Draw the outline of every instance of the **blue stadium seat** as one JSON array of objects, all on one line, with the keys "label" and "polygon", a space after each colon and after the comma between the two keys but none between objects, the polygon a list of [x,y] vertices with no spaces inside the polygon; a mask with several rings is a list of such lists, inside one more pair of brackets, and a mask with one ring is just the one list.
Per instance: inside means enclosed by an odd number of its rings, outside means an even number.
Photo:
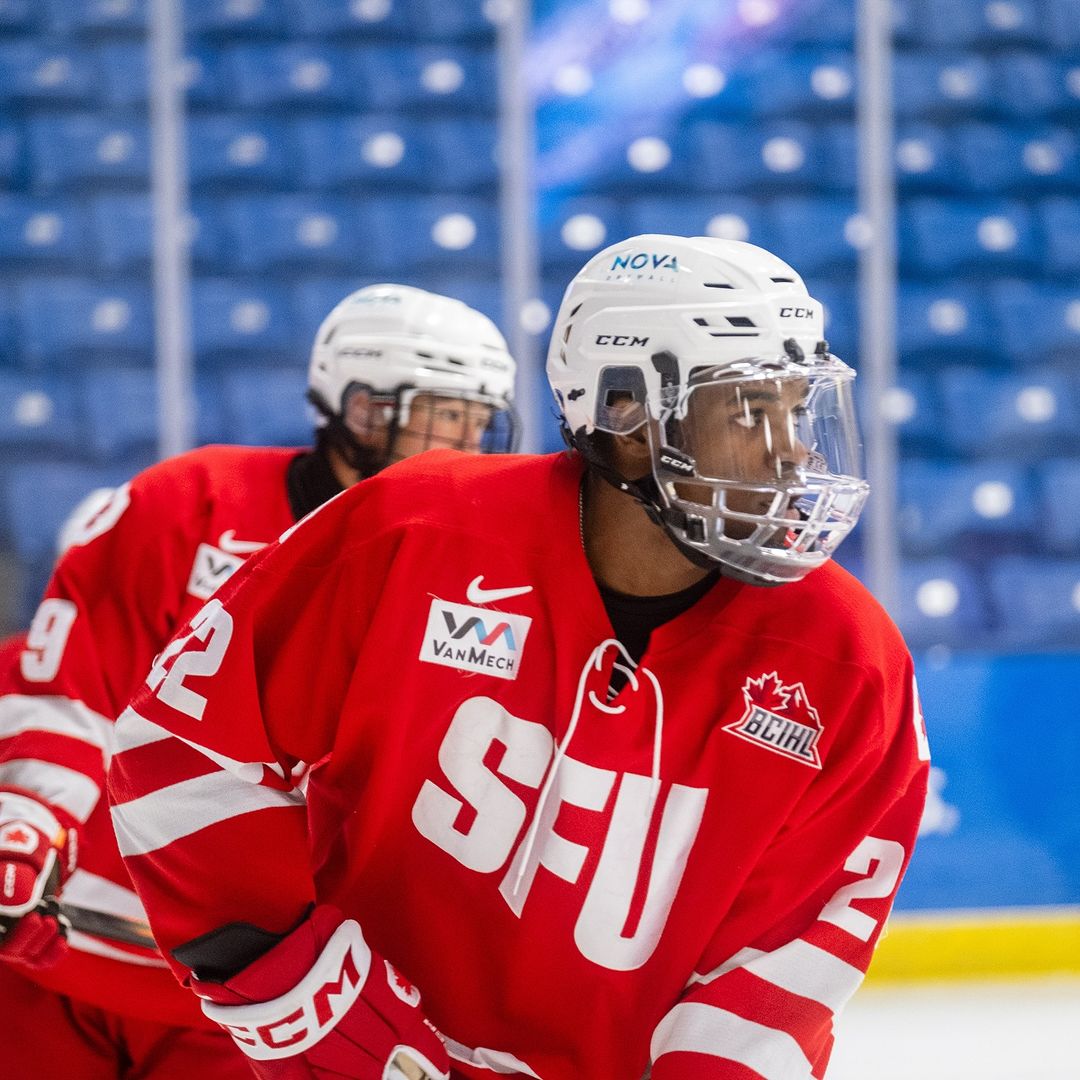
[{"label": "blue stadium seat", "polygon": [[1061,372],[1033,370],[1022,375],[997,373],[976,368],[950,368],[940,372],[939,379],[944,411],[942,435],[961,455],[977,455],[998,452],[1007,445],[1013,454],[1040,457],[1073,449],[1080,451],[1080,378],[1070,378]]},{"label": "blue stadium seat", "polygon": [[575,273],[591,255],[607,245],[628,236],[648,232],[668,232],[695,235],[704,229],[709,219],[704,216],[688,233],[676,228],[667,228],[666,224],[690,219],[697,220],[684,201],[676,201],[668,198],[647,200],[631,203],[625,209],[617,200],[596,196],[584,196],[566,199],[550,195],[540,195],[538,214],[538,237],[541,262],[545,268],[566,267],[568,275]]},{"label": "blue stadium seat", "polygon": [[409,0],[413,31],[430,40],[449,41],[492,38],[496,27],[485,11],[489,5],[482,0],[456,0],[451,5],[442,0]]},{"label": "blue stadium seat", "polygon": [[1047,546],[1054,552],[1071,555],[1080,555],[1080,515],[1076,512],[1080,503],[1080,456],[1069,458],[1058,456],[1056,451],[1050,450],[1054,455],[1043,462],[1037,471],[1037,480],[1045,516]]},{"label": "blue stadium seat", "polygon": [[5,122],[0,118],[0,187],[13,187],[21,182],[24,164],[22,129],[14,124]]},{"label": "blue stadium seat", "polygon": [[898,300],[897,340],[901,357],[908,362],[926,362],[980,360],[997,358],[1002,350],[985,291],[966,284],[945,282],[938,286],[903,279]]},{"label": "blue stadium seat", "polygon": [[895,144],[895,160],[898,182],[903,192],[953,190],[961,185],[961,177],[956,158],[951,128],[923,123],[905,123],[898,128]]},{"label": "blue stadium seat", "polygon": [[35,184],[44,188],[68,188],[111,182],[146,184],[149,176],[149,130],[144,120],[118,119],[96,114],[57,114],[31,117],[27,122],[31,160]]},{"label": "blue stadium seat", "polygon": [[1042,229],[1045,255],[1044,267],[1047,272],[1075,279],[1080,273],[1080,199],[1055,198],[1043,201],[1037,208]]},{"label": "blue stadium seat", "polygon": [[434,174],[429,180],[432,190],[443,191],[470,192],[492,187],[498,181],[498,167],[496,157],[496,129],[489,119],[439,119],[426,125],[426,135],[431,149]]},{"label": "blue stadium seat", "polygon": [[958,170],[959,185],[966,194],[996,194],[1012,191],[1030,179],[1030,171],[1025,167],[1024,156],[1025,137],[1017,130],[1004,127],[999,123],[969,122],[953,126],[949,133]]},{"label": "blue stadium seat", "polygon": [[1032,281],[1004,280],[991,284],[988,293],[1003,346],[1014,359],[1038,364],[1049,361],[1059,361],[1065,365],[1074,366],[1080,345],[1080,287],[1048,284]]},{"label": "blue stadium seat", "polygon": [[499,265],[498,230],[498,214],[495,202],[473,197],[450,195],[429,195],[374,199],[369,202],[373,230],[371,255],[381,275],[393,277],[400,272],[458,273],[496,272]]},{"label": "blue stadium seat", "polygon": [[79,278],[50,277],[42,279],[28,279],[18,286],[18,306],[23,365],[29,368],[49,368],[97,357],[121,358],[130,361],[149,361],[152,350],[153,327],[150,286],[142,281],[107,282]]},{"label": "blue stadium seat", "polygon": [[59,104],[90,104],[96,99],[100,78],[100,71],[93,55],[65,44],[52,46],[39,40],[0,43],[0,101],[8,103]]},{"label": "blue stadium seat", "polygon": [[[95,197],[90,204],[94,248],[99,265],[106,270],[124,272],[147,269],[152,259],[152,213],[150,196],[143,194],[110,194]],[[196,267],[217,267],[221,264],[224,245],[216,203],[211,200],[195,198],[191,206],[192,256]]]},{"label": "blue stadium seat", "polygon": [[732,76],[732,81],[745,84],[745,95],[753,116],[760,118],[790,119],[798,117],[850,115],[855,95],[854,55],[847,49],[764,49],[741,61]]},{"label": "blue stadium seat", "polygon": [[341,47],[291,43],[287,44],[251,44],[230,48],[222,54],[223,64],[234,90],[236,103],[247,108],[281,108],[305,105],[331,108],[365,104],[358,94],[353,80],[349,56]]},{"label": "blue stadium seat", "polygon": [[993,460],[963,463],[948,463],[926,459],[913,459],[901,462],[899,477],[899,503],[898,526],[904,549],[915,554],[931,554],[958,550],[958,546],[975,557],[990,543],[995,551],[1007,547],[1030,550],[1041,533],[1041,517],[1033,483],[1027,469],[1013,461]]},{"label": "blue stadium seat", "polygon": [[367,115],[362,117],[342,119],[328,117],[296,120],[293,127],[301,158],[301,179],[305,187],[317,189],[337,189],[355,187],[421,188],[441,183],[424,125],[395,116]]},{"label": "blue stadium seat", "polygon": [[[143,107],[147,101],[149,84],[147,51],[143,44],[127,41],[108,41],[95,49],[103,79],[102,91],[105,103],[118,108]],[[189,48],[181,68],[187,104],[195,106],[228,106],[233,100],[233,89],[224,64],[221,50],[210,48]]]},{"label": "blue stadium seat", "polygon": [[820,137],[815,127],[797,122],[768,124],[753,129],[736,124],[701,121],[688,126],[685,133],[689,174],[680,174],[681,181],[691,183],[700,190],[725,192],[734,191],[756,194],[764,189],[816,186],[824,177],[823,158]]},{"label": "blue stadium seat", "polygon": [[147,0],[47,0],[50,27],[54,31],[66,34],[126,33],[145,32],[147,24]]},{"label": "blue stadium seat", "polygon": [[0,290],[0,368],[14,366],[19,358],[19,336],[16,301],[12,290]]},{"label": "blue stadium seat", "polygon": [[1055,49],[1065,52],[1080,50],[1080,0],[1045,0],[1046,8],[1045,17],[1047,21],[1050,42]]},{"label": "blue stadium seat", "polygon": [[47,462],[43,461],[16,465],[6,471],[0,491],[3,512],[0,516],[6,524],[6,531],[16,554],[32,563],[51,562],[55,556],[57,535],[66,518],[82,499],[97,488],[115,487],[131,478],[131,468],[108,467],[104,468],[68,462]]},{"label": "blue stadium seat", "polygon": [[239,183],[273,188],[287,186],[292,182],[294,158],[288,125],[283,122],[251,115],[194,115],[189,126],[189,155],[191,184],[196,187],[232,186]]},{"label": "blue stadium seat", "polygon": [[441,276],[436,274],[426,277],[420,278],[414,283],[433,292],[458,299],[491,318],[501,330],[508,333],[509,329],[505,320],[502,301],[502,283],[494,277],[470,276],[457,274]]},{"label": "blue stadium seat", "polygon": [[285,285],[250,282],[221,278],[195,279],[192,290],[193,342],[197,361],[201,363],[224,363],[241,357],[256,358],[266,362],[294,362],[298,348],[306,357],[311,341],[296,342],[289,293]]},{"label": "blue stadium seat", "polygon": [[965,3],[954,0],[913,0],[916,14],[913,30],[918,39],[926,44],[953,48],[979,46],[1001,48],[1016,45],[1042,44],[1045,39],[1042,7],[1038,0],[1002,0],[996,3]]},{"label": "blue stadium seat", "polygon": [[29,451],[52,450],[78,453],[84,443],[80,412],[81,404],[71,377],[52,375],[25,375],[20,373],[0,371],[0,444],[15,461]]},{"label": "blue stadium seat", "polygon": [[37,27],[42,13],[40,0],[6,0],[0,6],[0,31],[24,33],[32,31]]},{"label": "blue stadium seat", "polygon": [[307,0],[285,0],[284,7],[290,31],[294,36],[311,37],[385,37],[397,41],[413,36],[417,30],[407,0],[319,0],[318,4]]},{"label": "blue stadium seat", "polygon": [[[625,204],[625,218],[618,208],[618,203],[609,203],[611,209],[604,221],[609,221],[606,243],[614,242],[625,236],[647,233],[659,233],[687,236],[710,236],[747,241],[772,250],[774,238],[767,212],[762,204],[746,196],[717,195],[709,197],[644,197]],[[565,244],[561,229],[569,218],[565,213],[557,229],[557,242]],[[588,212],[574,209],[569,216]],[[581,264],[583,258],[569,260]],[[578,205],[581,200],[576,200],[568,205]],[[614,227],[624,219],[625,225]]]},{"label": "blue stadium seat", "polygon": [[1051,116],[1071,107],[1063,63],[1051,55],[1025,51],[1000,53],[990,56],[995,112],[1008,118],[1035,119]]},{"label": "blue stadium seat", "polygon": [[798,43],[837,46],[851,45],[854,41],[855,27],[854,7],[849,3],[832,0],[810,0],[791,9],[784,9],[775,23],[770,23],[764,28],[771,40],[789,41]]},{"label": "blue stadium seat", "polygon": [[994,92],[991,72],[987,60],[974,53],[923,52],[898,51],[894,58],[894,104],[899,117],[934,118],[977,115],[991,106]]},{"label": "blue stadium seat", "polygon": [[937,557],[928,559],[906,560],[901,564],[895,616],[910,649],[923,649],[940,645],[963,648],[972,648],[989,642],[991,625],[983,583],[977,573],[958,558]]},{"label": "blue stadium seat", "polygon": [[823,191],[854,193],[856,186],[859,139],[854,122],[840,121],[823,125],[820,130],[820,162],[821,174],[817,176],[807,176],[807,186]]},{"label": "blue stadium seat", "polygon": [[278,194],[230,199],[222,203],[222,222],[228,238],[228,248],[233,254],[232,268],[236,271],[278,271],[290,268],[344,272],[370,270],[377,261],[372,250],[375,230],[373,222],[374,212],[369,200],[351,200],[339,197]]},{"label": "blue stadium seat", "polygon": [[305,401],[306,371],[303,365],[295,363],[287,367],[273,368],[254,366],[226,373],[223,377],[223,395],[230,442],[259,446],[303,446],[310,443],[314,426],[311,412]]},{"label": "blue stadium seat", "polygon": [[855,279],[833,278],[829,279],[810,279],[805,282],[809,291],[824,307],[826,337],[833,353],[858,367],[858,315]]},{"label": "blue stadium seat", "polygon": [[259,36],[281,34],[285,29],[285,19],[281,4],[263,0],[187,0],[185,7],[185,28],[189,34],[232,38],[246,35]]},{"label": "blue stadium seat", "polygon": [[909,201],[901,211],[901,262],[905,269],[931,275],[969,273],[984,276],[1036,270],[1040,262],[1039,243],[1031,209],[1019,200],[964,199],[924,199]]},{"label": "blue stadium seat", "polygon": [[366,47],[352,53],[352,69],[359,101],[370,111],[423,110],[426,116],[434,109],[450,109],[458,111],[483,110],[494,113],[497,103],[497,76],[494,50],[471,48],[457,45]]},{"label": "blue stadium seat", "polygon": [[64,267],[80,263],[87,258],[86,227],[83,208],[69,199],[0,194],[0,260],[9,271],[19,265]]},{"label": "blue stadium seat", "polygon": [[[83,397],[88,423],[88,449],[100,462],[117,462],[129,459],[140,452],[151,453],[156,447],[159,432],[156,375],[151,370],[126,368],[104,368],[88,374],[83,380]],[[219,441],[229,429],[224,422],[220,393],[207,376],[198,376],[195,389],[195,437],[197,443]]]},{"label": "blue stadium seat", "polygon": [[775,253],[793,265],[802,275],[813,275],[854,270],[858,254],[854,245],[856,208],[852,201],[843,197],[823,198],[801,197],[772,199],[768,205],[770,233]]},{"label": "blue stadium seat", "polygon": [[990,591],[999,624],[997,635],[1000,642],[1007,647],[1022,649],[1039,648],[1075,648],[1080,645],[1080,558],[1047,560],[1017,555],[994,560],[989,567]]},{"label": "blue stadium seat", "polygon": [[857,379],[855,384],[860,416],[865,428],[874,412],[879,412],[893,425],[905,451],[938,453],[942,450],[943,430],[941,401],[934,379],[927,373],[902,370],[893,386],[875,408],[867,397],[867,385],[862,377]]}]

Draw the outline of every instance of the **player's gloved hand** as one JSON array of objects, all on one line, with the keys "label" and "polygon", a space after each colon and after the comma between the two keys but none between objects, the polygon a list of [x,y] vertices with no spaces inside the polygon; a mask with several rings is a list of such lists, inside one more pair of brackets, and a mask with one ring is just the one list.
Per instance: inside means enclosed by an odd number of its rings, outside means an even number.
[{"label": "player's gloved hand", "polygon": [[191,986],[202,999],[203,1013],[226,1029],[249,1060],[256,1075],[271,1080],[317,1080],[346,1077],[364,1080],[448,1080],[449,1061],[441,1039],[419,1010],[419,993],[366,944],[358,924],[330,905],[318,905],[299,927],[236,975],[221,984],[191,978]]},{"label": "player's gloved hand", "polygon": [[66,927],[58,915],[55,897],[74,867],[77,848],[74,828],[61,823],[51,807],[25,792],[0,791],[0,956],[7,961],[37,968],[51,967],[67,953]]}]

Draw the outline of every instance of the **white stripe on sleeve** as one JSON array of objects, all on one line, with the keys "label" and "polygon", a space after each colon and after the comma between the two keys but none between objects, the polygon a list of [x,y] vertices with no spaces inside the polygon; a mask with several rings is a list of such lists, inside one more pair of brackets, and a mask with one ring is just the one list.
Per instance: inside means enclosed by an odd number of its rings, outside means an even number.
[{"label": "white stripe on sleeve", "polygon": [[726,1010],[702,1003],[684,1002],[672,1009],[656,1028],[651,1043],[651,1057],[654,1062],[665,1054],[676,1052],[690,1052],[706,1054],[739,1063],[755,1071],[765,1080],[812,1080],[811,1066],[795,1039],[786,1033],[738,1016]]},{"label": "white stripe on sleeve", "polygon": [[0,697],[0,736],[6,739],[32,730],[67,736],[90,744],[100,749],[107,763],[111,752],[113,727],[110,721],[81,702],[67,697],[51,695],[43,696],[8,694]]},{"label": "white stripe on sleeve", "polygon": [[121,714],[116,723],[114,736],[115,750],[117,754],[169,738],[171,734],[168,730],[144,718],[129,706]]},{"label": "white stripe on sleeve", "polygon": [[147,915],[136,893],[132,890],[91,872],[77,868],[64,885],[63,900],[76,906],[102,912],[122,918],[146,922]]},{"label": "white stripe on sleeve", "polygon": [[85,822],[97,804],[101,793],[99,785],[84,773],[49,762],[28,758],[3,761],[0,765],[0,787],[13,786],[38,795],[45,801],[61,808],[81,822]]},{"label": "white stripe on sleeve", "polygon": [[219,771],[175,784],[112,807],[112,818],[121,854],[127,856],[146,854],[216,823],[262,809],[303,805],[305,797],[297,791],[282,791],[244,782],[227,772]]},{"label": "white stripe on sleeve", "polygon": [[70,930],[67,935],[68,944],[72,949],[143,967],[167,968],[169,964],[163,959],[152,955],[129,953],[96,938],[78,931]]},{"label": "white stripe on sleeve", "polygon": [[761,978],[793,994],[810,999],[828,1008],[835,1014],[839,1013],[858,988],[863,978],[862,972],[829,952],[800,939],[795,939],[775,951],[762,955],[746,964],[746,969]]}]

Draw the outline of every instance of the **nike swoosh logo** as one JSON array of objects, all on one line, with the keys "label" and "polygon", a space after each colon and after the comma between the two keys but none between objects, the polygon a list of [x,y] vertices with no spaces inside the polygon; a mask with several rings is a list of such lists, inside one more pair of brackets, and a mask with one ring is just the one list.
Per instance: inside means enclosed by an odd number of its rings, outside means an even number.
[{"label": "nike swoosh logo", "polygon": [[466,597],[469,602],[475,604],[482,604],[491,603],[529,593],[534,588],[530,585],[497,589],[485,589],[481,587],[484,575],[480,575],[470,582],[466,590]]},{"label": "nike swoosh logo", "polygon": [[249,554],[259,550],[266,546],[266,542],[258,542],[239,540],[235,540],[235,530],[231,529],[222,533],[219,539],[218,547],[227,553],[239,555]]}]

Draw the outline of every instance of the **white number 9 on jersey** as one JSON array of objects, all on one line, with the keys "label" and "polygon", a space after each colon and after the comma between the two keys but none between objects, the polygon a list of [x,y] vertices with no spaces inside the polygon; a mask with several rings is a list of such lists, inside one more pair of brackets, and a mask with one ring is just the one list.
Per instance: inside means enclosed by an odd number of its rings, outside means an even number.
[{"label": "white number 9 on jersey", "polygon": [[[202,720],[207,698],[184,685],[184,679],[193,676],[212,677],[219,669],[233,632],[233,619],[218,600],[211,600],[193,617],[190,631],[182,637],[174,639],[155,660],[146,682],[149,688],[156,691],[159,699],[167,705],[197,720]],[[206,644],[202,650],[187,649],[194,640]]]}]

